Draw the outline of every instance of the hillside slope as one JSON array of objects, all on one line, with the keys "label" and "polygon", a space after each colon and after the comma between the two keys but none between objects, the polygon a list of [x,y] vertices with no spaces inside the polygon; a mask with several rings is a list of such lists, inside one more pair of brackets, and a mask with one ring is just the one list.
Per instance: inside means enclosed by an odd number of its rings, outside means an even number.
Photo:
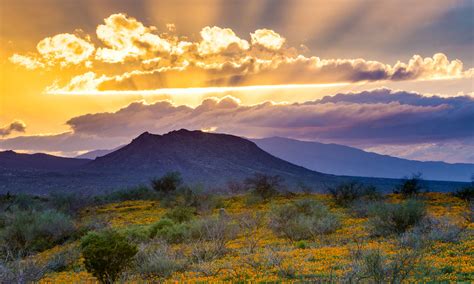
[{"label": "hillside slope", "polygon": [[452,164],[441,162],[425,162],[403,159],[364,151],[359,149],[341,145],[302,141],[278,137],[258,139],[252,140],[262,149],[275,156],[290,162],[307,168],[316,171],[338,175],[390,178],[401,178],[418,172],[422,173],[424,178],[430,180],[453,181],[469,181],[474,171],[474,164]]},{"label": "hillside slope", "polygon": [[164,135],[156,135],[146,132],[137,137],[129,144],[109,154],[97,158],[85,166],[84,170],[97,172],[98,171],[129,176],[137,180],[144,180],[159,176],[171,171],[177,171],[181,173],[185,181],[196,184],[211,185],[223,185],[230,180],[242,180],[257,172],[272,175],[280,175],[290,184],[306,183],[311,184],[319,184],[337,179],[336,177],[315,172],[302,167],[294,165],[271,155],[261,149],[251,141],[233,135],[207,133],[199,131],[190,131],[182,129],[177,131],[173,131]]}]

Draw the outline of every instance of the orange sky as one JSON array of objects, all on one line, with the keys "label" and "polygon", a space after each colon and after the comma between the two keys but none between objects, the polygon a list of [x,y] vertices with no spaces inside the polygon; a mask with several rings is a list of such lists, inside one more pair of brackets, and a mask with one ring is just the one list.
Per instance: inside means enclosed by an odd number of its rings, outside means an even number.
[{"label": "orange sky", "polygon": [[[169,100],[175,105],[199,106],[205,98],[231,96],[240,100],[240,105],[253,105],[265,102],[287,103],[313,101],[327,95],[368,90],[383,87],[421,93],[425,96],[438,95],[450,97],[473,94],[472,21],[468,16],[474,5],[468,1],[439,1],[434,4],[400,5],[400,1],[359,1],[343,0],[332,3],[316,0],[281,1],[278,5],[271,1],[253,1],[243,5],[238,1],[207,0],[191,5],[185,1],[126,1],[68,1],[46,0],[41,3],[31,0],[0,0],[0,129],[15,121],[22,121],[26,126],[25,132],[9,131],[3,138],[31,135],[55,134],[70,131],[67,121],[80,115],[115,111],[141,99],[149,104],[162,100]],[[391,10],[390,15],[380,12]]]}]

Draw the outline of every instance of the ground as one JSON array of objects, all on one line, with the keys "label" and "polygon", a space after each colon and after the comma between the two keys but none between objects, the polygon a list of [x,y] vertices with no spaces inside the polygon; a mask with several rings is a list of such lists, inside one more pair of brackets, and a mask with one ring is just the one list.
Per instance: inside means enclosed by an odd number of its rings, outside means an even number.
[{"label": "ground", "polygon": [[[285,279],[285,273],[291,273],[293,279],[310,279],[316,277],[329,281],[345,274],[350,261],[349,256],[356,246],[363,248],[378,248],[390,255],[396,253],[393,238],[370,238],[366,228],[367,219],[353,217],[346,209],[336,206],[328,195],[318,194],[299,194],[291,197],[276,197],[272,201],[250,205],[246,201],[244,196],[227,197],[223,199],[222,206],[227,214],[231,216],[247,212],[266,212],[276,203],[285,203],[296,199],[309,198],[320,200],[342,216],[342,227],[334,233],[300,244],[275,236],[273,232],[264,226],[251,234],[258,244],[255,252],[249,253],[246,249],[248,245],[244,233],[240,232],[236,239],[229,241],[227,245],[228,251],[224,257],[200,264],[199,269],[193,269],[183,272],[176,272],[166,280],[170,282],[209,282],[234,280],[257,281],[275,281]],[[428,213],[434,216],[447,216],[466,227],[466,234],[460,242],[450,243],[436,242],[424,256],[420,263],[425,263],[431,269],[437,271],[437,279],[425,279],[440,281],[462,281],[469,282],[474,280],[474,239],[473,235],[474,225],[466,216],[472,214],[466,202],[448,194],[436,193],[429,193],[424,196],[428,205]],[[118,229],[146,226],[158,221],[167,209],[160,207],[159,201],[127,201],[84,209],[81,214],[81,222],[88,222],[92,219],[99,219]],[[40,283],[97,283],[96,279],[86,271],[79,256],[74,264],[65,271],[49,274],[40,281]],[[33,257],[41,261],[45,261],[56,253],[78,245],[77,241],[45,251]],[[264,269],[261,264],[268,253],[268,247],[277,248],[278,262],[272,269]],[[185,253],[190,251],[190,244],[174,244],[171,248]],[[390,202],[398,202],[402,199],[397,195],[389,195]],[[140,282],[136,275],[128,278]],[[219,209],[215,209],[212,214],[219,214]]]}]

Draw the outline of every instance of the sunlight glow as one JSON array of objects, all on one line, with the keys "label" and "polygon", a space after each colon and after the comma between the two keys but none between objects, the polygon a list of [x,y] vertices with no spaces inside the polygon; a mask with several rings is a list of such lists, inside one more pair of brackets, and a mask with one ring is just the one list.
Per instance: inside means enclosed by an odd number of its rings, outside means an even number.
[{"label": "sunlight glow", "polygon": [[191,94],[221,93],[236,91],[245,91],[281,89],[317,88],[321,88],[345,86],[349,85],[351,83],[332,83],[330,84],[298,84],[276,85],[266,85],[244,86],[222,87],[213,87],[191,88],[166,88],[150,90],[96,90],[74,91],[52,90],[47,90],[44,94],[53,95],[168,95]]}]

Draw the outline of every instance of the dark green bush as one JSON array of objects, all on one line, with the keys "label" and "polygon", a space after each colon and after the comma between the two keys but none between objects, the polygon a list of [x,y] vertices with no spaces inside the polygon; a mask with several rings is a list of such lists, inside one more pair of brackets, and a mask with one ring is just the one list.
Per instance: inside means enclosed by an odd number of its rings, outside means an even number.
[{"label": "dark green bush", "polygon": [[100,196],[96,197],[96,202],[100,203],[104,203],[117,202],[131,200],[154,200],[158,199],[158,193],[145,186],[136,186],[138,187],[129,188],[116,191]]},{"label": "dark green bush", "polygon": [[165,195],[174,192],[181,186],[183,182],[181,176],[179,172],[170,172],[165,175],[161,178],[152,180],[152,188],[157,192],[162,195]]},{"label": "dark green bush", "polygon": [[308,200],[301,200],[288,204],[273,207],[270,212],[270,221],[269,225],[276,235],[286,237],[293,241],[308,239],[313,239],[321,235],[332,233],[340,227],[340,220],[339,216],[329,211],[327,207],[317,201],[306,199]]},{"label": "dark green bush", "polygon": [[5,214],[3,219],[4,225],[0,230],[0,241],[7,245],[5,249],[15,253],[25,255],[31,252],[38,252],[49,248],[65,240],[73,234],[76,229],[72,220],[69,216],[54,210],[49,210],[37,212],[35,211],[26,211],[17,210]]},{"label": "dark green bush", "polygon": [[94,199],[89,196],[85,196],[77,194],[69,193],[53,193],[48,196],[48,205],[59,211],[63,212],[67,214],[76,214],[82,209],[93,204],[94,204]]},{"label": "dark green bush", "polygon": [[426,209],[423,202],[411,199],[398,204],[386,203],[380,203],[376,204],[370,209],[369,216],[369,227],[373,235],[380,236],[385,236],[395,234],[399,235],[419,224],[426,215]]},{"label": "dark green bush", "polygon": [[453,195],[468,202],[474,200],[474,184],[467,186],[460,189],[454,192]]},{"label": "dark green bush", "polygon": [[360,200],[368,201],[371,200],[378,200],[382,198],[381,194],[377,190],[374,186],[365,186],[357,182],[347,182],[349,183],[344,183],[337,186],[328,188],[327,190],[332,197],[337,206],[347,207],[353,204],[355,201]]},{"label": "dark green bush", "polygon": [[394,193],[403,195],[405,197],[412,197],[418,195],[423,192],[427,191],[423,184],[422,174],[420,173],[416,173],[418,174],[414,174],[409,178],[405,178],[402,183],[401,185],[400,185],[393,191]]},{"label": "dark green bush", "polygon": [[113,230],[106,230],[101,232],[91,232],[82,238],[81,243],[81,249],[84,260],[84,264],[88,272],[92,273],[101,283],[114,283],[119,277],[121,273],[126,267],[130,265],[133,258],[136,254],[138,250],[136,245],[130,243],[126,238],[126,237]]},{"label": "dark green bush", "polygon": [[247,191],[259,197],[264,200],[268,200],[268,199],[278,195],[282,188],[283,180],[280,176],[272,176],[260,173],[256,173],[254,176],[247,178],[244,182]]}]

